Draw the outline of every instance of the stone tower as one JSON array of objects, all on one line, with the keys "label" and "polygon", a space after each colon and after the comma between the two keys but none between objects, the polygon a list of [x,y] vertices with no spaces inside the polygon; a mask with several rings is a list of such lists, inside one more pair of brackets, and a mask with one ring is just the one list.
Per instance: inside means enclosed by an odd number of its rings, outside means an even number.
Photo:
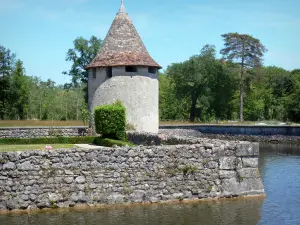
[{"label": "stone tower", "polygon": [[94,109],[96,106],[113,103],[117,100],[121,100],[126,107],[127,123],[133,125],[137,131],[157,133],[159,124],[158,107],[159,86],[158,85],[158,71],[161,67],[152,59],[142,41],[130,19],[127,13],[122,0],[121,6],[97,55],[87,67],[88,73],[88,99],[89,109],[91,113],[91,126],[94,127]]}]

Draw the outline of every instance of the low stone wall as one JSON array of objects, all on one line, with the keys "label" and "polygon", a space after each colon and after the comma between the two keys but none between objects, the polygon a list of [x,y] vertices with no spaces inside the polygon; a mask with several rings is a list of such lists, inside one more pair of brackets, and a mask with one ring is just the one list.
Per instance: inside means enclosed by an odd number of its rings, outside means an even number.
[{"label": "low stone wall", "polygon": [[0,127],[0,138],[32,138],[47,137],[68,136],[85,136],[90,135],[90,130],[88,127],[82,126],[76,127],[70,126],[72,127]]},{"label": "low stone wall", "polygon": [[[300,143],[300,136],[295,136],[273,135],[265,135],[267,136],[259,135],[238,135],[222,134],[218,134],[200,133],[202,132],[196,130],[182,129],[160,129],[160,135],[158,135],[163,137],[165,135],[166,137],[170,136],[187,137],[187,136],[191,138],[200,138],[198,137],[205,138],[215,139],[228,140],[242,141],[257,142],[262,142],[281,143],[285,143],[296,144]],[[147,136],[149,140],[150,139],[153,140],[153,135],[148,134],[144,134],[143,136]]]},{"label": "low stone wall", "polygon": [[214,134],[237,135],[257,135],[266,136],[273,135],[296,136],[300,136],[300,126],[280,125],[199,125],[195,124],[187,125],[178,125],[174,124],[176,125],[162,125],[161,124],[160,129],[185,129],[194,130],[198,131],[202,133]]},{"label": "low stone wall", "polygon": [[274,135],[265,136],[251,135],[232,135],[212,134],[202,134],[201,137],[206,138],[214,138],[224,140],[231,140],[242,141],[257,142],[261,142],[280,143],[295,144],[299,144],[300,142],[300,136],[294,136]]},{"label": "low stone wall", "polygon": [[111,204],[155,202],[174,200],[232,197],[250,195],[264,194],[264,190],[258,169],[258,159],[259,147],[257,143],[201,139],[193,139],[193,144],[188,144],[165,146],[145,146],[114,148],[99,147],[99,149],[64,149],[53,151],[33,151],[0,153],[0,209],[4,210],[64,207],[70,207],[83,204],[95,205],[102,204]]},{"label": "low stone wall", "polygon": [[[227,140],[235,140],[255,142],[269,142],[292,143],[300,143],[300,135],[296,136],[284,135],[272,135],[266,134],[258,135],[238,134],[230,133],[231,129],[226,128],[229,133],[224,134],[220,133],[214,133],[200,132],[197,126],[187,126],[183,125],[181,126],[161,126],[161,129],[159,131],[160,134],[165,134],[169,136],[185,136],[206,138],[211,138]],[[70,126],[72,127],[16,127],[0,128],[0,138],[31,138],[46,137],[69,136],[86,136],[91,135],[91,130],[87,127],[83,126],[77,127]],[[129,139],[135,143],[139,143],[145,145],[158,145],[162,143],[160,139],[156,134],[145,133],[129,132],[130,137]],[[233,125],[232,129],[235,129]],[[203,129],[208,129],[204,127]],[[150,135],[152,137],[149,139]],[[166,129],[162,129],[165,127]]]}]

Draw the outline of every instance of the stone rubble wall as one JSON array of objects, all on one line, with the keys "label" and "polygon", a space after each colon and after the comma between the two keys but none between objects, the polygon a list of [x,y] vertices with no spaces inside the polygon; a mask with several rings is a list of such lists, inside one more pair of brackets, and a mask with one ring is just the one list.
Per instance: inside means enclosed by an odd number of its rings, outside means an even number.
[{"label": "stone rubble wall", "polygon": [[86,136],[90,135],[90,129],[87,127],[81,126],[83,127],[18,127],[0,128],[0,138],[32,138],[47,137],[68,136]]},{"label": "stone rubble wall", "polygon": [[204,138],[214,138],[224,140],[233,140],[242,141],[257,142],[261,142],[280,143],[295,144],[299,144],[300,142],[300,136],[294,136],[274,135],[267,136],[249,135],[234,135],[214,134],[202,134],[201,137]]},{"label": "stone rubble wall", "polygon": [[[255,142],[296,143],[296,144],[300,143],[300,136],[269,135],[268,136],[248,135],[240,135],[218,134],[214,134],[202,133],[199,131],[191,129],[160,129],[159,132],[160,135],[142,132],[128,132],[130,141],[135,143],[139,143],[145,145],[158,145],[162,143],[160,136],[166,135],[167,136],[176,136],[180,137],[185,136],[201,138],[209,138],[225,140],[246,141]],[[87,136],[91,135],[91,130],[87,127],[83,126],[81,127],[18,127],[0,128],[0,138],[31,138],[46,137],[69,136]]]},{"label": "stone rubble wall", "polygon": [[[253,142],[262,142],[281,143],[285,143],[296,144],[300,143],[300,136],[296,136],[274,135],[240,135],[220,134],[216,134],[202,133],[199,131],[191,129],[160,129],[159,131],[160,135],[173,136],[184,136],[202,138],[208,138],[224,140],[246,141]],[[144,134],[144,136],[146,135],[149,139],[149,134]]]},{"label": "stone rubble wall", "polygon": [[300,126],[288,125],[266,125],[268,124],[260,125],[261,124],[253,125],[249,125],[243,124],[245,125],[229,124],[227,125],[221,124],[173,124],[171,125],[161,125],[159,129],[183,129],[196,130],[202,133],[213,134],[236,135],[246,135],[269,136],[273,135],[294,136],[300,136]]},{"label": "stone rubble wall", "polygon": [[52,151],[33,151],[0,153],[0,210],[27,209],[69,207],[85,204],[89,205],[135,203],[152,203],[172,200],[179,201],[187,199],[218,198],[265,194],[258,167],[259,144],[255,143],[202,139],[193,138],[193,144],[187,144],[164,146],[145,146],[114,148],[100,147],[96,149],[64,149]]}]

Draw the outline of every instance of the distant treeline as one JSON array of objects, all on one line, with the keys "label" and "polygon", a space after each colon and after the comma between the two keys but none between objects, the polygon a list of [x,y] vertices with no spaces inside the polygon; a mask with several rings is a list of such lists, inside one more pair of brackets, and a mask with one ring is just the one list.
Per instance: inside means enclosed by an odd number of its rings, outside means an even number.
[{"label": "distant treeline", "polygon": [[[240,92],[239,88],[240,76],[240,69],[239,65],[218,59],[212,53],[213,66],[209,67],[198,73],[193,78],[187,70],[191,68],[191,64],[201,63],[204,57],[200,54],[182,63],[171,64],[165,72],[159,75],[160,87],[160,120],[175,120],[186,121],[191,119],[197,121],[238,120],[240,109]],[[244,82],[245,87],[244,92],[244,119],[248,121],[269,120],[287,121],[300,122],[300,70],[289,71],[275,66],[259,67],[247,70]],[[211,69],[213,70],[207,73]]]},{"label": "distant treeline", "polygon": [[[205,45],[201,50],[199,55],[195,55],[183,62],[171,64],[164,72],[159,74],[160,89],[159,94],[159,102],[160,120],[201,121],[205,122],[221,120],[238,120],[243,121],[272,120],[300,122],[300,68],[290,71],[274,66],[264,67],[262,63],[263,54],[267,51],[259,40],[249,35],[234,33],[223,34],[225,48],[221,50],[222,58],[217,59],[215,46]],[[89,40],[79,37],[74,40],[74,48],[67,51],[66,60],[73,62],[69,71],[65,71],[62,73],[71,76],[71,83],[57,86],[53,80],[42,81],[39,77],[27,76],[21,60],[16,60],[16,56],[8,49],[0,45],[0,119],[19,119],[62,120],[82,120],[86,122],[89,118],[86,101],[87,91],[87,73],[84,69],[95,56],[102,44],[102,40],[92,36]]]},{"label": "distant treeline", "polygon": [[12,54],[10,50],[0,45],[0,119],[4,120],[8,119],[13,120],[36,119],[43,120],[86,120],[87,116],[87,107],[84,101],[84,93],[83,89],[84,85],[79,84],[75,86],[71,84],[57,85],[50,79],[44,81],[37,77],[27,76],[21,60],[16,60],[15,54]]}]

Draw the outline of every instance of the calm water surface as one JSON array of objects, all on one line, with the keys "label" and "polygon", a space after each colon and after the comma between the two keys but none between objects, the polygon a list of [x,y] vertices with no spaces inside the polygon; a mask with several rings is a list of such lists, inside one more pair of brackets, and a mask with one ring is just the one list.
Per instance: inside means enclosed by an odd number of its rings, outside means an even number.
[{"label": "calm water surface", "polygon": [[287,224],[294,225],[300,224],[300,146],[279,145],[261,144],[260,151],[260,169],[264,184],[267,197],[265,199],[259,198],[254,198],[234,200],[225,200],[217,202],[204,202],[192,204],[169,204],[145,206],[124,207],[105,209],[56,211],[58,210],[19,215],[21,214],[0,215],[0,225],[60,225],[78,224],[83,225],[94,225],[98,224],[117,225],[123,224],[128,225],[156,224],[173,225],[194,225],[198,224],[215,225],[221,224],[236,225],[260,224],[281,225]]}]

